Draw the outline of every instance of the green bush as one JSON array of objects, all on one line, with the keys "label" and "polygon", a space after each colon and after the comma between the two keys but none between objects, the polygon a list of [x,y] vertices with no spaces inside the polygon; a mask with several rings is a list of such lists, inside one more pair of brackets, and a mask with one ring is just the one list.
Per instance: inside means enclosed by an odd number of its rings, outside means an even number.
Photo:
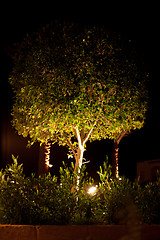
[{"label": "green bush", "polygon": [[144,186],[139,185],[138,182],[131,183],[128,179],[124,177],[117,179],[112,179],[111,172],[111,166],[104,164],[103,169],[101,166],[99,171],[100,179],[101,203],[101,211],[103,211],[103,222],[106,224],[138,224],[142,223],[153,224],[159,224],[160,222],[160,182],[160,178],[157,179],[157,182],[148,184]]},{"label": "green bush", "polygon": [[135,202],[138,207],[142,220],[143,223],[152,224],[160,224],[160,181],[156,181],[158,182],[148,184],[144,187],[141,187],[139,188],[135,197]]},{"label": "green bush", "polygon": [[74,218],[72,223],[75,224],[94,224],[99,222],[96,220],[95,212],[99,201],[99,198],[97,194],[93,195],[88,193],[89,188],[95,185],[93,179],[88,177],[88,175],[85,171],[85,166],[83,166],[83,169],[81,173],[80,180],[76,197],[77,201],[76,207],[75,210]]},{"label": "green bush", "polygon": [[73,170],[74,170],[73,163],[70,168],[66,167],[65,164],[60,169],[60,177],[59,179],[55,176],[52,177],[50,173],[46,175],[40,176],[37,179],[33,173],[30,177],[26,178],[23,173],[23,169],[22,165],[18,165],[17,159],[13,156],[13,164],[8,166],[7,166],[5,170],[0,172],[0,211],[1,223],[18,224],[72,224],[79,221],[77,216],[80,210],[81,212],[81,225],[87,220],[89,223],[89,219],[87,216],[88,207],[89,203],[89,197],[85,197],[86,193],[86,189],[87,185],[91,185],[92,180],[87,178],[86,174],[84,172],[82,168],[78,192],[76,188],[77,177]]},{"label": "green bush", "polygon": [[100,181],[101,203],[101,209],[103,209],[103,220],[105,224],[128,224],[128,221],[130,221],[129,217],[131,214],[131,210],[132,212],[134,207],[133,191],[133,187],[130,181],[127,179],[123,177],[118,179],[114,177],[112,180],[111,171],[111,166],[107,166],[106,162],[105,164],[104,162],[103,170],[101,166],[99,172],[98,172],[100,176]]},{"label": "green bush", "polygon": [[143,187],[136,183],[131,183],[127,178],[116,179],[112,179],[111,166],[105,163],[98,173],[100,178],[99,186],[97,190],[96,194],[88,194],[89,187],[95,185],[93,179],[89,178],[84,165],[82,169],[77,188],[77,180],[78,176],[74,173],[74,167],[73,162],[69,168],[64,163],[60,170],[60,177],[52,176],[49,174],[37,177],[33,174],[29,177],[25,177],[22,164],[18,166],[17,158],[13,157],[13,163],[0,172],[0,224],[31,224],[35,225],[46,224],[126,224],[145,223],[160,224],[160,177],[155,184],[150,183]]}]

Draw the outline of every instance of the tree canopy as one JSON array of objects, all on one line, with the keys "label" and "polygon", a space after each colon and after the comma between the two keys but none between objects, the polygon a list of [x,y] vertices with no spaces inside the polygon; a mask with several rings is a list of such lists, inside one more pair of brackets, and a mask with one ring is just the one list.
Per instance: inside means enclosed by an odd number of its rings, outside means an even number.
[{"label": "tree canopy", "polygon": [[143,127],[147,105],[147,96],[145,86],[145,81],[146,75],[140,72],[130,56],[126,54],[123,48],[119,37],[114,37],[107,33],[105,29],[96,27],[90,28],[79,28],[74,24],[69,25],[65,24],[56,24],[44,28],[31,36],[27,36],[22,42],[16,45],[16,50],[13,59],[14,66],[10,78],[10,82],[15,92],[15,101],[12,112],[13,118],[13,125],[19,133],[25,137],[29,135],[32,143],[36,141],[43,143],[47,143],[47,141],[57,142],[62,145],[67,145],[72,151],[76,160],[77,167],[81,167],[85,145],[88,140],[99,140],[103,138],[113,138],[122,131],[139,128]]}]

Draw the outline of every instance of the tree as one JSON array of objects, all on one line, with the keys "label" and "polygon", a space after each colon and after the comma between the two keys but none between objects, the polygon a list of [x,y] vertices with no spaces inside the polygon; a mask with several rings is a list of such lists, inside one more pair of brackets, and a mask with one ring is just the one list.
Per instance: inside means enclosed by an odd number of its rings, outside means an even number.
[{"label": "tree", "polygon": [[[119,148],[119,144],[123,137],[124,137],[132,133],[135,129],[140,129],[144,126],[146,117],[147,105],[148,107],[147,101],[148,97],[146,88],[145,87],[143,82],[139,82],[139,86],[134,85],[134,92],[136,92],[136,94],[128,94],[129,99],[127,100],[127,104],[124,108],[122,112],[117,116],[116,121],[118,123],[120,123],[120,126],[115,126],[114,131],[113,129],[113,125],[108,127],[109,138],[113,140],[113,147],[112,166],[112,170],[113,176],[118,178],[119,177],[118,156]],[[127,94],[124,94],[122,90],[122,96],[123,96],[127,97]],[[122,104],[119,102],[123,101],[123,97],[122,98],[118,103]]]},{"label": "tree", "polygon": [[[131,58],[129,62],[125,55],[124,58],[127,63],[130,62],[129,64],[130,68],[128,72],[128,77],[130,78],[125,78],[121,79],[121,84],[122,88],[120,88],[119,94],[118,100],[115,104],[117,109],[119,109],[118,114],[115,110],[114,119],[112,125],[108,126],[108,137],[113,140],[113,144],[112,167],[112,173],[114,177],[119,177],[118,156],[119,144],[122,138],[132,133],[135,129],[140,129],[144,126],[146,118],[146,114],[148,106],[148,92],[147,88],[148,74],[143,71],[140,67],[138,68],[133,61],[134,57]],[[127,68],[123,62],[123,69]]]},{"label": "tree", "polygon": [[[50,166],[49,161],[50,147],[51,149],[50,138],[50,134],[47,128],[44,127],[44,115],[47,115],[47,110],[45,102],[41,102],[41,93],[37,91],[42,91],[38,87],[44,88],[46,96],[45,101],[49,101],[48,95],[47,91],[49,82],[52,76],[51,72],[52,70],[52,64],[54,63],[55,66],[61,65],[61,57],[65,42],[64,40],[65,36],[65,28],[68,31],[67,36],[68,43],[70,39],[69,36],[75,33],[69,34],[72,32],[72,28],[76,28],[76,25],[68,27],[60,23],[58,24],[51,24],[51,26],[48,25],[41,30],[29,36],[28,33],[24,40],[20,43],[16,43],[13,48],[11,52],[11,56],[14,64],[13,70],[9,80],[12,86],[15,93],[16,98],[12,113],[13,117],[13,126],[15,127],[19,134],[25,137],[29,135],[31,140],[28,143],[29,146],[33,144],[37,139],[43,145],[40,149],[40,157],[39,161],[40,172],[47,172]],[[42,160],[45,156],[45,170]],[[52,26],[54,30],[48,29]],[[45,77],[49,79],[45,82]],[[37,114],[40,109],[41,113]],[[33,89],[33,88],[37,87],[37,90]],[[32,115],[34,111],[34,117]],[[40,128],[37,128],[39,124]],[[37,101],[35,100],[37,97]]]},{"label": "tree", "polygon": [[[75,159],[75,173],[79,172],[83,163],[83,156],[86,146],[87,141],[99,140],[119,133],[124,127],[125,119],[132,119],[132,111],[137,111],[133,107],[133,101],[138,102],[137,109],[141,103],[140,89],[143,84],[144,76],[142,80],[138,72],[135,72],[135,64],[131,63],[125,56],[125,52],[121,47],[121,40],[106,33],[105,29],[96,27],[89,29],[84,28],[79,31],[75,25],[59,25],[53,28],[49,27],[31,37],[27,37],[18,47],[18,53],[14,57],[15,66],[11,75],[10,80],[16,94],[16,100],[12,110],[13,120],[13,126],[17,129],[18,133],[24,136],[30,136],[32,143],[36,141],[43,143],[47,143],[48,141],[57,142],[61,145],[69,147],[73,154]],[[144,103],[144,114],[147,109]],[[129,109],[126,114],[127,107]]]}]

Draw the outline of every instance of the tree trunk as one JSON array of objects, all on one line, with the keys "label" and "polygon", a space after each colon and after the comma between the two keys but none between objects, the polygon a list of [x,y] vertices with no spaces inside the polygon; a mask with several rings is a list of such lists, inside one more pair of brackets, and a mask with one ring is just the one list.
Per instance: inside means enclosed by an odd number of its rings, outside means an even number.
[{"label": "tree trunk", "polygon": [[39,156],[38,167],[38,175],[42,175],[48,173],[49,171],[50,163],[49,165],[50,158],[50,154],[51,144],[49,141],[47,144],[40,146]]},{"label": "tree trunk", "polygon": [[81,169],[83,161],[83,158],[84,150],[83,146],[78,146],[76,158],[75,156],[75,167],[74,171],[77,175],[77,181],[76,185],[77,189],[78,189],[80,174]]},{"label": "tree trunk", "polygon": [[118,158],[118,150],[119,152],[118,144],[115,140],[113,146],[112,162],[112,173],[113,177],[118,178],[119,177],[119,173]]},{"label": "tree trunk", "polygon": [[126,130],[122,131],[116,139],[114,139],[113,149],[112,158],[112,171],[113,177],[118,178],[119,178],[119,170],[118,161],[118,157],[119,147],[118,149],[119,144],[123,137],[127,136],[129,134],[129,130]]},{"label": "tree trunk", "polygon": [[[80,172],[83,162],[83,155],[85,150],[84,147],[90,136],[93,129],[93,127],[89,130],[87,134],[85,134],[85,126],[82,127],[80,132],[77,126],[76,125],[73,129],[78,143],[78,148],[76,152],[72,144],[68,139],[67,142],[69,146],[72,150],[75,158],[75,167],[74,171],[77,175],[77,179],[76,187],[78,191],[79,180],[80,176]],[[74,188],[74,186],[73,185],[72,192]]]},{"label": "tree trunk", "polygon": [[49,167],[51,167],[50,162],[50,157],[51,143],[49,142],[46,144],[45,145],[44,149],[45,147],[45,165],[48,173],[49,170]]},{"label": "tree trunk", "polygon": [[82,165],[83,159],[84,150],[82,146],[80,147],[78,147],[77,154],[76,158],[75,159],[76,163],[75,161],[75,173],[79,173],[77,172],[81,169]]}]

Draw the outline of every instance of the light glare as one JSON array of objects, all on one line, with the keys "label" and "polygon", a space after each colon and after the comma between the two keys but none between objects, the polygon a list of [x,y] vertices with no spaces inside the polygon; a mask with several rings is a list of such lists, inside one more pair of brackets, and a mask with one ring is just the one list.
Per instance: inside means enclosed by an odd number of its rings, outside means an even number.
[{"label": "light glare", "polygon": [[94,195],[97,189],[96,187],[91,187],[90,189],[89,187],[88,193],[93,195],[93,193]]}]

